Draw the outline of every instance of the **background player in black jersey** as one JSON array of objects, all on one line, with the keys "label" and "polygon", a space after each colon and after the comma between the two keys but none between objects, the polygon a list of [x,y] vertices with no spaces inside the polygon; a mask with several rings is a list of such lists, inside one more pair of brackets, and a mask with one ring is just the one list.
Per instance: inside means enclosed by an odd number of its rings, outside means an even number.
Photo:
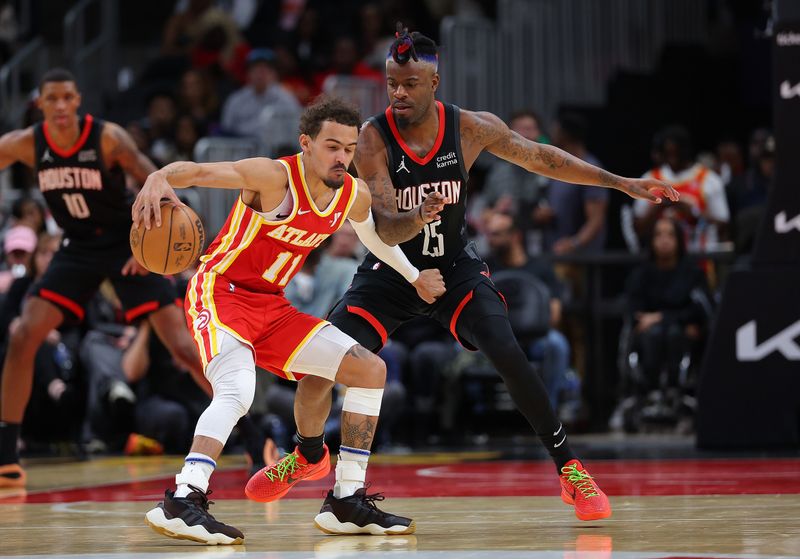
[{"label": "background player in black jersey", "polygon": [[38,174],[40,188],[57,223],[64,231],[64,240],[43,278],[32,287],[22,313],[20,325],[11,336],[2,374],[2,388],[0,394],[0,487],[25,487],[25,473],[18,463],[17,443],[22,420],[31,392],[35,354],[48,333],[66,320],[82,320],[85,306],[103,279],[109,278],[123,304],[127,320],[132,321],[147,316],[157,334],[176,360],[190,370],[196,379],[205,383],[199,358],[184,321],[182,308],[174,304],[176,297],[174,286],[168,279],[147,272],[132,258],[128,237],[132,221],[130,207],[134,195],[125,188],[125,172],[141,185],[156,168],[148,158],[139,152],[130,136],[117,124],[78,114],[81,98],[74,77],[66,70],[52,69],[41,78],[37,103],[44,116],[43,122],[27,128],[10,132],[0,137],[0,170],[18,161],[30,167]]},{"label": "background player in black jersey", "polygon": [[[400,244],[410,261],[420,268],[440,268],[448,291],[433,304],[425,304],[395,273],[368,255],[356,274],[352,286],[330,315],[329,320],[368,349],[378,351],[398,326],[416,316],[430,316],[450,330],[465,347],[482,350],[501,374],[517,407],[528,420],[551,455],[560,475],[563,501],[575,505],[576,516],[584,521],[610,517],[610,503],[569,447],[565,432],[550,404],[545,387],[514,338],[502,298],[490,280],[488,270],[464,237],[465,205],[468,171],[483,150],[535,173],[573,183],[614,188],[634,197],[659,203],[662,195],[677,201],[678,195],[670,185],[659,181],[623,178],[599,169],[555,147],[530,141],[511,131],[501,119],[491,113],[466,111],[434,100],[439,81],[437,47],[432,40],[420,34],[399,30],[386,62],[387,87],[390,105],[384,114],[372,118],[362,128],[354,160],[360,177],[368,183],[373,195],[373,208],[378,232],[386,244]],[[296,405],[319,410],[319,430],[321,434],[330,400],[324,380],[306,377],[301,383]],[[375,424],[350,426],[362,436],[371,438]]]}]

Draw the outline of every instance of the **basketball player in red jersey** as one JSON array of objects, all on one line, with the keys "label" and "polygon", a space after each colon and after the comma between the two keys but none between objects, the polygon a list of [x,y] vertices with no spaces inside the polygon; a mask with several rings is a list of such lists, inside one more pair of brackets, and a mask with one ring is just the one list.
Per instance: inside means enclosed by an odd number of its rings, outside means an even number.
[{"label": "basketball player in red jersey", "polygon": [[35,355],[48,333],[66,320],[77,321],[83,318],[85,307],[103,280],[109,278],[122,302],[128,322],[147,317],[160,338],[176,360],[191,370],[196,379],[205,383],[196,349],[183,323],[182,311],[175,304],[175,290],[171,281],[142,269],[132,257],[128,238],[131,225],[130,206],[134,195],[126,188],[125,174],[142,184],[155,167],[137,148],[127,132],[116,124],[77,113],[82,99],[74,78],[67,70],[53,69],[44,74],[40,82],[37,104],[44,116],[43,122],[27,128],[10,132],[0,137],[0,170],[19,161],[36,171],[40,189],[56,222],[64,231],[64,240],[43,277],[32,287],[22,312],[20,325],[11,336],[2,374],[2,390],[0,409],[0,488],[23,488],[26,481],[25,471],[20,467],[17,446],[21,422],[31,393]]},{"label": "basketball player in red jersey", "polygon": [[[185,305],[188,321],[201,352],[206,376],[214,390],[213,400],[198,422],[191,451],[176,479],[177,490],[166,490],[165,499],[145,515],[149,525],[162,535],[212,544],[238,544],[245,538],[238,529],[216,521],[208,512],[208,482],[222,448],[238,418],[247,412],[254,398],[256,364],[286,379],[299,380],[306,374],[348,386],[343,404],[342,443],[368,455],[374,428],[379,413],[385,379],[384,362],[326,321],[295,310],[283,295],[283,288],[300,269],[307,255],[349,219],[363,243],[416,289],[414,297],[432,304],[445,290],[439,270],[417,271],[398,247],[389,247],[379,240],[371,216],[371,196],[365,183],[346,173],[356,147],[360,117],[357,110],[337,99],[324,99],[307,109],[301,119],[300,154],[280,159],[256,158],[241,161],[199,164],[178,161],[149,176],[133,207],[134,220],[148,226],[160,220],[159,202],[165,197],[179,203],[173,189],[195,185],[243,190],[222,230],[201,259],[201,266],[189,286]],[[308,430],[328,408],[320,401],[330,393],[311,394],[295,410],[299,446],[275,467],[256,474],[245,490],[250,498],[264,502],[281,497],[268,482],[271,478],[286,480],[284,494],[295,481],[321,479],[330,469],[329,454],[316,430]],[[363,486],[365,469],[355,460],[346,468],[337,468],[336,484],[323,505],[355,520],[346,533],[407,534],[415,530],[413,520],[386,513],[374,506],[377,495],[366,495]],[[432,215],[443,208],[441,201],[431,200],[422,211]],[[298,393],[305,392],[305,378],[299,382]]]},{"label": "basketball player in red jersey", "polygon": [[[601,170],[555,147],[532,142],[511,131],[501,119],[491,113],[467,111],[434,99],[439,82],[437,46],[432,40],[418,33],[409,34],[401,25],[386,61],[387,89],[390,105],[385,112],[369,119],[362,129],[354,159],[360,177],[366,181],[373,195],[377,231],[386,244],[399,245],[413,266],[440,269],[448,291],[433,304],[410,300],[408,287],[369,253],[347,292],[328,317],[329,321],[371,351],[378,351],[392,332],[402,324],[418,316],[428,316],[441,323],[465,348],[482,351],[501,375],[518,409],[522,412],[550,454],[559,473],[563,499],[581,520],[597,520],[611,516],[609,501],[571,449],[565,432],[550,404],[545,387],[518,344],[510,326],[504,302],[490,278],[488,269],[464,235],[469,169],[484,150],[530,171],[573,183],[614,188],[636,198],[660,203],[660,195],[676,201],[678,196],[673,187],[663,181],[625,178]],[[419,204],[432,198],[449,200],[445,208],[432,217],[423,213]],[[297,394],[298,406],[305,406],[305,399],[331,387],[321,379],[308,378],[318,389]],[[310,427],[322,433],[325,414],[321,414],[322,421]]]}]

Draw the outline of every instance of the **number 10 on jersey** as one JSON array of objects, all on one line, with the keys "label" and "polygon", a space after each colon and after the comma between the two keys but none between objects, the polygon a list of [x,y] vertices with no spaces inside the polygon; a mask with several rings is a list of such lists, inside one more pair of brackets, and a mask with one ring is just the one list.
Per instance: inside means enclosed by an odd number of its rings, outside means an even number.
[{"label": "number 10 on jersey", "polygon": [[90,210],[82,193],[73,193],[71,194],[63,194],[62,197],[65,203],[67,210],[72,217],[79,219],[84,219],[90,217]]}]

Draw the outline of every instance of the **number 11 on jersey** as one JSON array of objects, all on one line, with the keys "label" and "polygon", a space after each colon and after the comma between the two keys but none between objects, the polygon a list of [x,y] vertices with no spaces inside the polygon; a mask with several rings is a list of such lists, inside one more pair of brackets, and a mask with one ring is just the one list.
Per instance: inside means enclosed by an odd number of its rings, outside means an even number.
[{"label": "number 11 on jersey", "polygon": [[[281,252],[273,263],[262,275],[265,280],[271,283],[276,283],[274,282],[293,254],[292,252],[287,251]],[[281,287],[285,286],[288,282],[302,257],[299,253],[293,260],[291,265],[278,284]]]}]

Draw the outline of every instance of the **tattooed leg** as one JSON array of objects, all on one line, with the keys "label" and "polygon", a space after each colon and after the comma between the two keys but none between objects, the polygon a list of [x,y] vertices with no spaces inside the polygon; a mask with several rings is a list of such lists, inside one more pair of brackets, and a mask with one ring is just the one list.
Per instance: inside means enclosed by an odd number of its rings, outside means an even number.
[{"label": "tattooed leg", "polygon": [[348,412],[342,412],[342,422],[341,431],[342,445],[353,448],[365,450],[369,450],[371,447],[377,424],[378,417]]},{"label": "tattooed leg", "polygon": [[[349,398],[356,403],[354,407],[349,409],[346,404],[342,414],[342,445],[367,451],[371,446],[377,423],[380,400],[378,395],[385,383],[385,365],[381,359],[360,345],[355,345],[348,351],[343,360],[336,380],[348,387],[349,395],[345,395],[345,404]],[[364,406],[373,408],[368,410]]]}]

